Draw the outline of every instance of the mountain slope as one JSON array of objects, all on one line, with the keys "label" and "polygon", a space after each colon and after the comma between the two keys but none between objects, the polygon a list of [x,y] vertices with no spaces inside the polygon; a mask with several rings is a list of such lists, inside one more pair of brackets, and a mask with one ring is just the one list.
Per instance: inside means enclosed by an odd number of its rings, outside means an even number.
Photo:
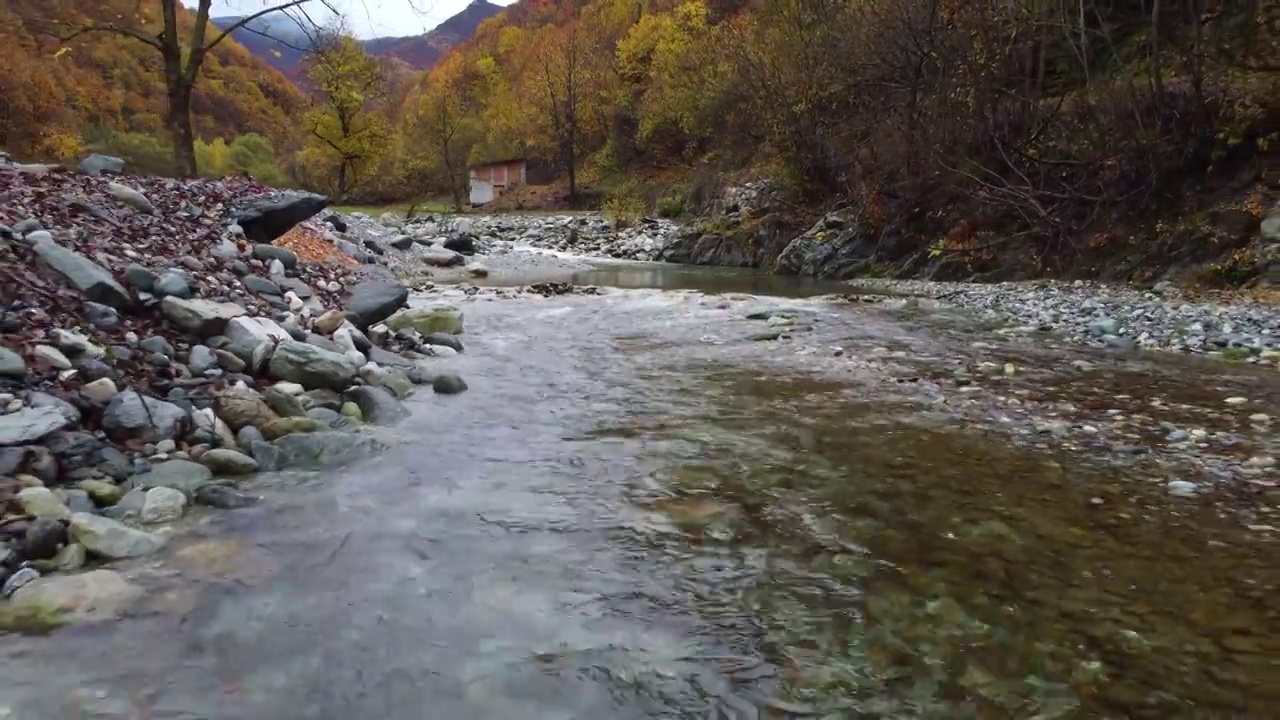
[{"label": "mountain slope", "polygon": [[[6,68],[0,75],[0,146],[19,156],[53,156],[75,152],[74,143],[114,132],[162,134],[166,102],[159,52],[136,40],[108,33],[89,34],[62,44],[54,36],[91,22],[124,22],[141,27],[159,27],[159,4],[153,0],[10,0],[0,5],[0,63]],[[219,44],[207,59],[196,87],[193,110],[197,134],[208,139],[257,132],[279,145],[290,136],[291,119],[304,107],[304,97],[288,80],[231,40]],[[179,18],[181,33],[188,35],[194,18],[184,10]]]},{"label": "mountain slope", "polygon": [[[474,0],[467,7],[425,34],[399,37],[381,37],[362,41],[368,51],[375,56],[396,58],[416,69],[429,69],[447,49],[470,38],[483,21],[498,14],[505,8],[485,0]],[[309,40],[293,21],[283,14],[272,14],[254,21],[247,26],[233,32],[232,37],[265,62],[292,78],[298,78]],[[237,21],[236,17],[213,18],[214,25],[227,26]]]}]

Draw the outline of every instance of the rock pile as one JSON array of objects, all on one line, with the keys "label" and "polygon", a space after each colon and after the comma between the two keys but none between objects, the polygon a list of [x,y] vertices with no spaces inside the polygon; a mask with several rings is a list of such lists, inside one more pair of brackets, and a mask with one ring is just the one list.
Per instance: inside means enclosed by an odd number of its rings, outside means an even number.
[{"label": "rock pile", "polygon": [[669,221],[646,218],[622,229],[599,215],[538,216],[530,215],[502,215],[461,217],[423,216],[407,221],[393,214],[384,214],[377,219],[358,213],[333,219],[345,230],[338,230],[336,224],[328,223],[336,241],[350,248],[353,255],[363,261],[386,264],[396,270],[420,266],[449,267],[469,264],[471,256],[505,253],[513,250],[532,249],[591,257],[654,261],[676,232],[676,226]]},{"label": "rock pile", "polygon": [[[389,424],[407,415],[401,400],[425,383],[446,394],[466,389],[461,378],[437,372],[424,360],[460,352],[463,316],[448,304],[404,310],[409,291],[389,276],[355,276],[342,263],[310,263],[272,242],[325,204],[320,196],[274,194],[246,179],[189,181],[77,174],[57,169],[0,166],[0,596],[46,598],[49,572],[75,570],[87,562],[135,557],[159,550],[165,539],[147,526],[179,519],[192,504],[231,509],[253,504],[257,498],[237,488],[235,479],[260,471],[337,465],[372,453],[380,444],[361,424]],[[121,589],[109,576],[104,586]]]}]

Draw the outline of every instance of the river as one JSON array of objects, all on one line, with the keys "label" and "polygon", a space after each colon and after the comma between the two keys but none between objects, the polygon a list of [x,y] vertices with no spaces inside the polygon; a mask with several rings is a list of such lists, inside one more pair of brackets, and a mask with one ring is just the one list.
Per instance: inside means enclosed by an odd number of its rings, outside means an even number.
[{"label": "river", "polygon": [[[1081,413],[1137,414],[1158,398],[1174,417],[1229,391],[1280,402],[1274,372],[1151,355],[1119,357],[1017,345],[952,313],[910,300],[867,303],[798,297],[821,291],[748,274],[610,268],[589,280],[640,289],[517,299],[480,295],[465,301],[467,352],[450,360],[472,387],[460,396],[417,395],[378,459],[338,472],[260,476],[251,486],[267,499],[252,509],[191,515],[164,553],[124,568],[149,594],[122,622],[2,639],[0,718],[296,719],[481,720],[680,718],[1274,718],[1280,705],[1280,579],[1274,534],[1249,528],[1238,507],[1256,501],[1225,488],[1211,497],[1172,498],[1163,487],[1172,466],[1160,454],[1120,455],[1053,443],[1020,425],[1020,412],[1070,399]],[[965,395],[940,381],[956,358],[1017,363],[1017,374]],[[1087,356],[1099,370],[1081,379],[1068,363]],[[753,340],[771,327],[792,339]]]}]

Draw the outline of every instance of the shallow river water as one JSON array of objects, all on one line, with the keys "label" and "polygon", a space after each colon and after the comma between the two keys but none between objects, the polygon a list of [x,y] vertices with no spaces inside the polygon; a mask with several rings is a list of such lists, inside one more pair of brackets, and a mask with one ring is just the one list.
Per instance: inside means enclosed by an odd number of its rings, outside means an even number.
[{"label": "shallow river water", "polygon": [[[418,395],[409,401],[414,416],[388,433],[386,453],[340,472],[262,476],[251,484],[266,500],[254,509],[194,514],[160,555],[122,569],[150,592],[126,620],[0,640],[0,718],[514,720],[668,718],[1260,718],[1280,716],[1280,572],[1275,534],[1259,528],[1258,507],[1278,498],[1226,489],[1198,498],[1169,497],[1164,466],[1053,445],[999,426],[988,406],[951,405],[929,378],[983,335],[960,316],[897,305],[625,289],[594,296],[472,298],[465,302],[467,352],[449,361],[472,386],[463,396]],[[1246,392],[1257,404],[1280,401],[1276,373],[1165,358],[1092,357],[1100,371],[1082,382],[1061,369],[1070,352],[1007,347],[1002,354],[1026,369],[998,392],[1032,402],[1077,396],[1082,409],[1128,392],[1134,405],[1158,396],[1186,413],[1224,392]],[[752,341],[768,325],[744,316],[763,307],[795,316],[788,340]],[[1269,438],[1241,430],[1242,443],[1265,444]]]}]

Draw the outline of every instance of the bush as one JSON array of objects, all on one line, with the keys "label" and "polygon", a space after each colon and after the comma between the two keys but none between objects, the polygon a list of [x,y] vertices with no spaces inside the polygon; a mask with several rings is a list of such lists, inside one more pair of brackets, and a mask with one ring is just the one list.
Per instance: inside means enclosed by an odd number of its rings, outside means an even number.
[{"label": "bush", "polygon": [[647,209],[646,204],[640,196],[631,192],[623,192],[611,196],[605,202],[602,209],[604,216],[615,224],[616,228],[621,229],[626,227],[643,217]]},{"label": "bush", "polygon": [[174,170],[172,145],[166,137],[139,133],[100,131],[89,134],[86,150],[119,157],[125,161],[127,171],[134,174],[153,175],[174,175]]},{"label": "bush", "polygon": [[656,205],[656,211],[659,216],[663,218],[676,218],[684,215],[686,210],[684,196],[673,194],[669,194],[659,199]]}]

